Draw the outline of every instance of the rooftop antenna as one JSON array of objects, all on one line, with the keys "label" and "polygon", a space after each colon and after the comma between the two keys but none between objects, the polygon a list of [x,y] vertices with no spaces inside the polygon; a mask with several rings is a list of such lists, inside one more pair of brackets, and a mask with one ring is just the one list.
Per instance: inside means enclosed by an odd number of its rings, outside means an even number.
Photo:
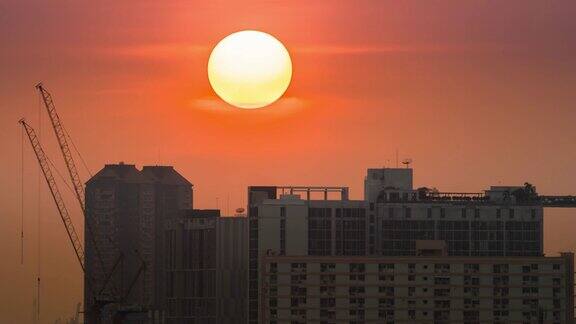
[{"label": "rooftop antenna", "polygon": [[403,163],[407,169],[409,168],[411,163],[412,163],[412,159],[408,158],[407,159],[403,159],[402,161],[402,165]]},{"label": "rooftop antenna", "polygon": [[400,167],[399,166],[399,162],[398,164],[399,160],[399,155],[398,148],[396,148],[396,168]]}]

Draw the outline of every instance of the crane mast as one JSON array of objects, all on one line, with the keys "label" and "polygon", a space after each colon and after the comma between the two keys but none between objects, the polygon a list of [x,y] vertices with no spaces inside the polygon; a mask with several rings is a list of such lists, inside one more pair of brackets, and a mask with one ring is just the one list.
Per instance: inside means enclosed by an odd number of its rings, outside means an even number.
[{"label": "crane mast", "polygon": [[74,249],[77,258],[83,271],[85,271],[84,257],[85,253],[78,235],[75,229],[63,199],[57,185],[49,164],[48,159],[45,153],[33,128],[24,121],[22,118],[19,122],[26,132],[27,136],[34,151],[39,164],[54,201],[56,205],[62,221],[64,225],[69,239]]}]

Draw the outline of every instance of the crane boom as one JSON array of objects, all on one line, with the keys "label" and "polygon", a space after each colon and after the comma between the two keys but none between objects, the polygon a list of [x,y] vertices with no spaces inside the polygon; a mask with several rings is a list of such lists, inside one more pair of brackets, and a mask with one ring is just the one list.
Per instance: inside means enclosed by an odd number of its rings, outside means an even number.
[{"label": "crane boom", "polygon": [[79,176],[71,151],[66,138],[66,134],[59,116],[58,115],[55,108],[54,102],[50,93],[45,89],[40,82],[36,87],[40,93],[49,116],[57,139],[73,185],[76,198],[85,214],[85,197],[84,188]]},{"label": "crane boom", "polygon": [[48,159],[45,153],[33,128],[24,121],[22,118],[19,122],[26,132],[39,164],[54,201],[56,205],[70,241],[74,249],[77,258],[84,273],[85,270],[84,258],[85,253],[80,240],[79,236],[78,236],[57,185],[49,165]]},{"label": "crane boom", "polygon": [[41,96],[48,114],[64,160],[67,167],[68,173],[74,188],[75,196],[83,212],[85,223],[89,238],[93,246],[100,268],[103,273],[107,272],[100,250],[97,243],[91,220],[86,210],[85,203],[85,192],[83,184],[81,180],[69,146],[66,137],[66,133],[61,120],[57,112],[52,96],[44,87],[42,83],[37,83],[36,88]]},{"label": "crane boom", "polygon": [[94,290],[94,279],[90,276],[86,274],[85,261],[85,252],[79,237],[75,229],[70,216],[51,170],[47,156],[44,151],[34,129],[22,119],[19,122],[25,130],[43,174],[57,208],[62,221],[65,227],[68,237],[75,252],[79,264],[89,283],[88,288],[91,295],[95,303],[91,309],[85,311],[86,315],[91,319],[91,323],[100,323],[100,317],[103,306],[114,301],[104,298]]}]

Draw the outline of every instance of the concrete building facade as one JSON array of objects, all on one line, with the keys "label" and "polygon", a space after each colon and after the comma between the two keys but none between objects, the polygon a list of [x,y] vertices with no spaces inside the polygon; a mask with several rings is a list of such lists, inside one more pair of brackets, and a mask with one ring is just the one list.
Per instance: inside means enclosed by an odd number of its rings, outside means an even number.
[{"label": "concrete building facade", "polygon": [[[249,187],[248,192],[249,243],[248,308],[249,323],[260,323],[263,319],[262,310],[268,301],[261,301],[263,285],[263,258],[273,255],[279,257],[302,258],[305,265],[309,257],[364,257],[385,259],[407,257],[425,257],[442,247],[445,256],[450,258],[454,269],[464,266],[463,259],[469,264],[485,264],[491,258],[498,257],[501,263],[513,262],[515,257],[534,260],[537,264],[554,260],[543,258],[543,206],[530,197],[537,194],[531,186],[493,187],[481,193],[444,193],[432,188],[413,188],[413,170],[408,168],[369,169],[365,179],[364,200],[349,200],[347,187]],[[311,195],[318,194],[324,199],[310,199]],[[378,263],[377,259],[371,259],[373,263]],[[334,192],[339,196],[334,199]]]},{"label": "concrete building facade", "polygon": [[456,257],[444,256],[382,257],[290,256],[270,255],[263,257],[261,265],[261,323],[478,323],[573,323],[573,253],[565,253],[558,257]]},{"label": "concrete building facade", "polygon": [[449,255],[460,256],[538,256],[543,254],[543,205],[529,201],[520,201],[518,193],[524,191],[525,187],[493,187],[481,193],[459,193],[439,192],[435,189],[421,188],[414,190],[412,186],[412,169],[369,169],[365,181],[365,191],[368,207],[368,229],[369,233],[368,248],[370,254],[387,255],[415,255],[415,240],[442,240],[447,243]]}]

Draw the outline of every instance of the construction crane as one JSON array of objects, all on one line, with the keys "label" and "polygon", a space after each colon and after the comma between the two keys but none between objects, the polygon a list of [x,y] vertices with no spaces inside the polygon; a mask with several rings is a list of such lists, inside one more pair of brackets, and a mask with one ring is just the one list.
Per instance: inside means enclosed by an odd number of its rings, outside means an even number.
[{"label": "construction crane", "polygon": [[[69,145],[67,139],[68,135],[58,114],[52,96],[44,87],[41,82],[35,86],[41,97],[49,117],[70,177],[73,186],[76,199],[80,206],[84,216],[86,227],[90,241],[94,249],[97,260],[105,277],[105,279],[98,291],[94,284],[94,280],[87,274],[87,278],[90,284],[94,301],[94,309],[90,310],[92,321],[96,322],[99,320],[101,309],[105,304],[113,302],[126,303],[127,298],[130,294],[136,282],[146,268],[146,265],[136,249],[135,251],[142,263],[137,273],[130,283],[127,289],[122,293],[116,293],[118,298],[102,298],[109,283],[118,266],[124,258],[122,251],[118,256],[111,269],[107,271],[95,238],[95,232],[93,229],[90,215],[87,213],[85,203],[85,191]],[[80,243],[77,235],[75,235],[77,244],[73,244],[76,252],[78,247],[82,250],[81,265],[84,274],[86,275],[84,252]],[[25,127],[26,125],[33,133],[33,129],[28,125],[24,123]],[[41,149],[40,144],[36,137],[36,142]],[[60,197],[63,206],[63,202]]]},{"label": "construction crane", "polygon": [[66,133],[60,118],[57,113],[51,94],[43,87],[42,83],[37,83],[36,88],[40,94],[44,103],[44,105],[47,111],[62,153],[74,188],[76,198],[80,205],[83,212],[85,213],[85,197],[84,188],[79,176],[71,151],[66,138]]},{"label": "construction crane", "polygon": [[[52,125],[53,130],[59,144],[60,149],[68,171],[69,176],[73,186],[76,199],[77,200],[84,215],[85,225],[88,232],[88,236],[94,249],[96,257],[100,266],[102,273],[107,273],[103,259],[95,239],[95,232],[93,229],[91,220],[89,216],[86,212],[85,201],[85,192],[83,184],[81,180],[67,140],[67,135],[62,122],[57,112],[52,96],[44,87],[42,83],[39,83],[35,86],[38,91],[42,99]],[[101,292],[106,288],[102,287]],[[109,276],[113,276],[111,272]]]},{"label": "construction crane", "polygon": [[61,195],[49,165],[48,159],[45,153],[33,128],[22,118],[19,122],[25,130],[31,145],[35,153],[37,159],[54,201],[56,205],[70,241],[73,247],[77,258],[83,271],[85,270],[84,258],[85,253],[77,233],[75,229],[63,199]]},{"label": "construction crane", "polygon": [[[79,237],[75,229],[68,210],[63,199],[50,167],[48,158],[42,147],[34,129],[23,119],[19,120],[26,133],[32,147],[53,199],[55,203],[62,221],[64,225],[65,229],[83,273],[85,273],[85,253]],[[93,288],[90,293],[94,300],[94,309],[89,311],[97,321],[102,307],[113,301],[100,298]],[[88,276],[87,279],[91,287],[93,287],[93,279]]]}]

